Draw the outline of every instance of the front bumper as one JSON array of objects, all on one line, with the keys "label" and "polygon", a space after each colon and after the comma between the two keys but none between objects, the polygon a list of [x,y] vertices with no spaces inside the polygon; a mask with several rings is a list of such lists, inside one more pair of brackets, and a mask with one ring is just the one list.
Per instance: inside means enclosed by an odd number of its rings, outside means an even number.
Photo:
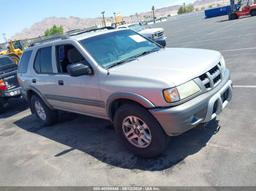
[{"label": "front bumper", "polygon": [[17,97],[21,96],[21,87],[16,87],[18,88],[10,89],[12,90],[3,91],[0,93],[0,97],[3,98],[8,98]]},{"label": "front bumper", "polygon": [[169,108],[151,109],[149,110],[152,114],[158,121],[163,128],[167,135],[172,136],[176,136],[181,134],[202,123],[208,122],[216,117],[227,105],[231,101],[232,95],[232,82],[229,78],[224,81],[217,87],[211,91],[201,95],[189,101],[177,106]]},{"label": "front bumper", "polygon": [[161,45],[161,46],[165,47],[166,45],[166,41],[167,37],[161,37],[163,38],[154,39],[154,41]]}]

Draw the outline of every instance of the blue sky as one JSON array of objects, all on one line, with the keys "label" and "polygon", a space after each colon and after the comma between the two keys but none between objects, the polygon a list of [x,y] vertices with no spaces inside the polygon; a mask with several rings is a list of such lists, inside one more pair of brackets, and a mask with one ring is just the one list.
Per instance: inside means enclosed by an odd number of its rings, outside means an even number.
[{"label": "blue sky", "polygon": [[100,16],[100,12],[104,10],[106,11],[106,16],[112,16],[113,12],[119,12],[123,15],[130,15],[139,12],[150,10],[153,4],[157,8],[166,6],[170,5],[181,4],[184,2],[192,2],[195,0],[104,0],[39,0],[0,0],[1,9],[0,10],[0,16],[1,20],[0,29],[0,41],[3,41],[2,34],[6,33],[7,37],[11,37],[11,36],[25,28],[29,27],[34,23],[39,21],[47,17],[53,16],[60,17],[66,17],[73,16],[85,18],[88,17],[96,17]]}]

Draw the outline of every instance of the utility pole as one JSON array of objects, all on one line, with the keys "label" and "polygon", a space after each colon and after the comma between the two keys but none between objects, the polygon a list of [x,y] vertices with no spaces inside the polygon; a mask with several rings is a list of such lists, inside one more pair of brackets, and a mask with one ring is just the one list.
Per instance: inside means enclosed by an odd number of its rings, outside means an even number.
[{"label": "utility pole", "polygon": [[155,22],[155,8],[156,7],[152,6],[152,10],[153,18],[154,24]]},{"label": "utility pole", "polygon": [[116,16],[116,12],[114,12],[113,14],[114,16],[114,20],[116,26],[117,23]]},{"label": "utility pole", "polygon": [[138,13],[134,14],[136,15],[137,21],[138,22],[140,22]]},{"label": "utility pole", "polygon": [[102,16],[103,22],[104,27],[106,27],[105,13],[105,11],[103,11],[101,12]]}]

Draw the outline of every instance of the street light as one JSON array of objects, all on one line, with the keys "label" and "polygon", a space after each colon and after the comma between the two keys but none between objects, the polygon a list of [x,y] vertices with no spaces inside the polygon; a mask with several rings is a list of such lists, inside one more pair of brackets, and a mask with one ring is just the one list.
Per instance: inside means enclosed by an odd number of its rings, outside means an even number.
[{"label": "street light", "polygon": [[102,15],[104,27],[106,27],[106,22],[105,17],[104,13],[105,15],[105,11],[102,11],[101,13]]},{"label": "street light", "polygon": [[155,22],[155,8],[156,7],[152,6],[152,10],[153,18],[154,24]]},{"label": "street light", "polygon": [[140,22],[138,13],[134,14],[136,15],[137,21],[138,22]]},{"label": "street light", "polygon": [[115,11],[113,14],[114,16],[114,20],[115,24],[117,24],[116,15]]}]

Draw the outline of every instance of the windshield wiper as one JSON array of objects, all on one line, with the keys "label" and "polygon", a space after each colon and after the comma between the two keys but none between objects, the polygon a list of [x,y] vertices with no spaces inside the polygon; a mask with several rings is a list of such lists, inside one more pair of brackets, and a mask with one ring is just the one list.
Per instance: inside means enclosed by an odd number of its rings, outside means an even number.
[{"label": "windshield wiper", "polygon": [[120,61],[113,64],[106,68],[109,69],[122,64],[125,63],[130,62],[134,60],[136,60],[136,58],[133,57],[126,59]]},{"label": "windshield wiper", "polygon": [[154,52],[158,51],[158,49],[156,50],[157,49],[153,49],[155,50],[145,51],[139,54],[134,56],[134,57],[138,58],[138,57],[146,55]]}]

